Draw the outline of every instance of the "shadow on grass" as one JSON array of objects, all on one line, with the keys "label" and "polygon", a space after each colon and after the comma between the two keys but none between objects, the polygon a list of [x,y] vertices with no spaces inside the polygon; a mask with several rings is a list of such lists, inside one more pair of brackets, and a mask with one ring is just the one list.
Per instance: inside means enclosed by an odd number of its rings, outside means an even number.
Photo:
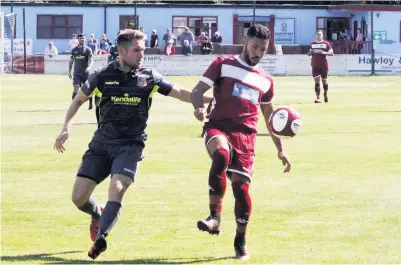
[{"label": "shadow on grass", "polygon": [[[69,251],[65,252],[51,253],[31,254],[27,255],[7,256],[2,256],[1,259],[2,263],[19,263],[23,262],[30,263],[60,264],[93,264],[94,262],[89,257],[86,259],[65,259],[61,257],[55,257],[65,254],[69,254],[82,253],[82,256],[86,256],[86,252],[78,251]],[[227,260],[234,259],[234,256],[229,256],[227,257],[213,257],[191,258],[156,258],[158,257],[143,259],[143,258],[128,260],[118,260],[110,261],[104,260],[100,257],[96,262],[103,264],[196,264],[201,263],[212,262],[222,260]]]}]

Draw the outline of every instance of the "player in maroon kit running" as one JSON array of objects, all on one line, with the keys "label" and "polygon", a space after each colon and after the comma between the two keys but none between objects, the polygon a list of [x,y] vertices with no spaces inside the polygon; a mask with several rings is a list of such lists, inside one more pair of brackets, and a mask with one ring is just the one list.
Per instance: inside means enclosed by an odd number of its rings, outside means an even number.
[{"label": "player in maroon kit running", "polygon": [[[258,116],[258,107],[262,110],[266,124],[274,108],[273,105],[274,87],[272,78],[258,66],[268,47],[270,35],[269,31],[264,25],[254,24],[249,29],[243,40],[244,49],[240,56],[231,56],[227,58],[219,57],[211,64],[192,91],[191,99],[195,109],[195,116],[202,122],[206,117],[210,119],[204,124],[204,137],[206,148],[212,159],[212,163],[209,175],[209,200],[210,216],[197,222],[198,229],[214,234],[220,234],[220,222],[223,198],[226,190],[226,172],[231,181],[232,188],[235,199],[235,214],[237,226],[234,246],[236,257],[241,260],[249,260],[249,254],[246,247],[245,237],[247,226],[251,213],[251,198],[249,192],[249,187],[252,177],[254,166],[255,146]],[[289,172],[291,168],[290,161],[284,150],[281,140],[271,134],[274,143],[278,151],[278,157],[286,167],[284,172]],[[214,88],[213,93],[214,98],[207,110],[207,114],[201,99],[203,95],[210,87]]]},{"label": "player in maroon kit running", "polygon": [[328,62],[325,56],[333,56],[334,54],[329,41],[323,40],[323,32],[320,30],[316,30],[316,40],[311,43],[311,48],[307,56],[312,56],[311,64],[312,68],[312,75],[314,79],[315,83],[315,88],[316,98],[315,103],[320,103],[320,79],[322,79],[323,86],[324,92],[324,100],[327,104],[328,100],[328,84],[327,80],[328,76]]}]

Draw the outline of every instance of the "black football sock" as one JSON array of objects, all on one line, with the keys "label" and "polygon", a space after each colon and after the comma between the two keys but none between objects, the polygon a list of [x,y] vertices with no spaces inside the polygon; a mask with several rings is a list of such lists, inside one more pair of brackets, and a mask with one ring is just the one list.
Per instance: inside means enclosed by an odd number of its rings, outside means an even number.
[{"label": "black football sock", "polygon": [[100,208],[101,207],[97,206],[95,198],[92,195],[84,205],[76,207],[80,210],[91,215],[92,217],[96,219],[100,219],[101,211],[100,213]]},{"label": "black football sock", "polygon": [[121,203],[116,201],[108,201],[101,216],[100,221],[100,230],[97,236],[97,239],[101,237],[107,237],[111,230],[114,226],[117,223],[120,212],[120,208],[122,207]]},{"label": "black football sock", "polygon": [[328,84],[323,84],[323,88],[325,93],[329,92],[328,91]]},{"label": "black football sock", "polygon": [[242,245],[242,246],[246,244],[245,233],[242,233],[237,230],[236,233],[236,234],[234,242],[234,246]]},{"label": "black football sock", "polygon": [[321,92],[320,84],[319,83],[315,83],[315,92],[317,97],[320,97],[320,90]]}]

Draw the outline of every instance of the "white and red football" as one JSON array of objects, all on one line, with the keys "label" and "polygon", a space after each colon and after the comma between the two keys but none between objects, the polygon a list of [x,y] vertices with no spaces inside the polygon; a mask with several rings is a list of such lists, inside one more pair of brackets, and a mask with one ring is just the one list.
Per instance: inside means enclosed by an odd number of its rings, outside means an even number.
[{"label": "white and red football", "polygon": [[282,138],[288,138],[293,137],[298,134],[302,126],[301,115],[294,109],[290,107],[286,106],[280,106],[273,111],[269,119],[269,130],[276,136]]}]

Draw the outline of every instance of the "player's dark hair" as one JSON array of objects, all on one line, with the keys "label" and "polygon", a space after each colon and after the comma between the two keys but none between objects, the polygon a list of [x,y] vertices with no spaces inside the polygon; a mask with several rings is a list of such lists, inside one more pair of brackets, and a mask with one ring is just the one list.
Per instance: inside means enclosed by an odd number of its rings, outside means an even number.
[{"label": "player's dark hair", "polygon": [[250,38],[256,38],[260,39],[269,40],[270,38],[270,32],[268,28],[263,25],[259,24],[252,24],[250,28],[248,29],[247,33],[247,37]]},{"label": "player's dark hair", "polygon": [[319,32],[323,33],[323,31],[319,29],[317,30],[316,30],[315,34]]},{"label": "player's dark hair", "polygon": [[138,30],[128,29],[127,29],[120,31],[120,32],[117,38],[117,46],[119,47],[123,47],[127,48],[131,44],[133,40],[141,40],[145,39],[145,34],[142,32]]},{"label": "player's dark hair", "polygon": [[77,36],[77,38],[81,38],[85,36],[84,35],[83,33],[79,33]]}]

